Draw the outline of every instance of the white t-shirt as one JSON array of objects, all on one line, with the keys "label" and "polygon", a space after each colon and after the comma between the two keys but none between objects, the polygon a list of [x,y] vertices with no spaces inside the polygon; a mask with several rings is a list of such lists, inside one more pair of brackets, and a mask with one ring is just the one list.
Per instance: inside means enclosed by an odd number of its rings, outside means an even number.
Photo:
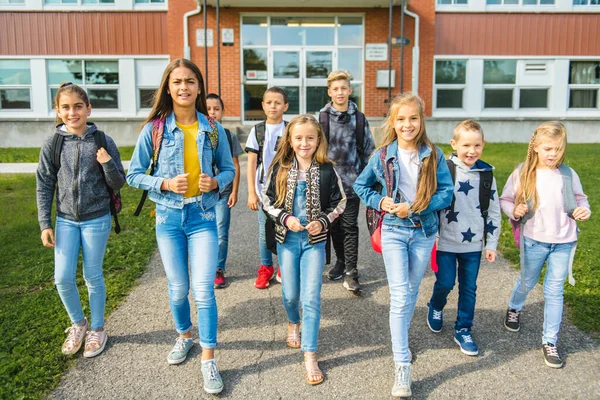
[{"label": "white t-shirt", "polygon": [[[265,136],[263,146],[262,163],[263,161],[264,175],[263,180],[266,181],[268,177],[268,170],[276,153],[277,139],[284,135],[285,125],[283,121],[279,124],[265,124]],[[253,149],[257,151],[259,150],[259,145],[256,136],[255,127],[253,127],[248,137],[246,145],[246,149]],[[261,183],[261,170],[260,165],[256,173],[255,188],[258,197],[261,198],[261,194],[265,183]]]},{"label": "white t-shirt", "polygon": [[405,150],[398,147],[398,157],[400,172],[399,170],[398,186],[401,193],[403,202],[407,201],[412,202],[416,195],[418,177],[420,166],[420,162],[417,150]]}]

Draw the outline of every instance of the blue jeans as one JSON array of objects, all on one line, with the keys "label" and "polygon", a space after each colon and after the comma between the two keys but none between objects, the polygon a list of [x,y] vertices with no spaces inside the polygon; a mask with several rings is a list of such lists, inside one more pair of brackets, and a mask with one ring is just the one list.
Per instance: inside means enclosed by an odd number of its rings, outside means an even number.
[{"label": "blue jeans", "polygon": [[408,343],[408,334],[417,299],[419,286],[430,259],[432,249],[436,235],[426,236],[421,228],[415,228],[389,225],[384,223],[382,227],[382,250],[388,282],[390,295],[390,327],[392,339],[392,346],[395,362],[410,363]]},{"label": "blue jeans", "polygon": [[273,266],[273,256],[267,247],[266,238],[265,225],[267,217],[263,210],[259,207],[258,213],[259,235],[258,239],[260,252],[261,265],[268,266]]},{"label": "blue jeans", "polygon": [[290,322],[295,324],[300,323],[299,302],[303,305],[302,324],[301,349],[306,352],[316,352],[318,347],[318,335],[320,324],[320,296],[325,258],[325,242],[320,242],[313,245],[308,244],[308,231],[294,232],[288,231],[284,243],[277,245],[279,261],[282,278],[282,298],[287,317]]},{"label": "blue jeans", "polygon": [[229,196],[227,195],[219,200],[215,206],[215,210],[217,218],[216,223],[217,223],[218,239],[218,262],[217,269],[225,271],[226,269],[226,263],[228,252],[228,246],[230,223],[231,210],[228,205]]},{"label": "blue jeans", "polygon": [[526,299],[527,294],[534,288],[539,280],[544,263],[547,262],[546,273],[543,286],[544,303],[544,318],[542,343],[557,343],[560,326],[562,320],[564,283],[568,274],[568,267],[572,250],[575,242],[553,244],[536,241],[524,236],[525,260],[525,289],[521,284],[521,275],[518,279],[513,289],[508,308],[521,311]]},{"label": "blue jeans", "polygon": [[168,283],[170,306],[177,332],[181,334],[189,332],[192,326],[190,315],[190,305],[188,299],[188,295],[191,283],[194,299],[197,307],[200,342],[202,348],[215,348],[217,343],[217,331],[218,315],[213,283],[217,269],[218,245],[216,222],[216,214],[214,208],[204,211],[195,203],[184,205],[183,209],[170,208],[160,204],[156,204],[156,236]]},{"label": "blue jeans", "polygon": [[97,330],[104,327],[104,317],[106,298],[106,288],[103,275],[102,265],[107,243],[112,225],[110,212],[104,216],[92,220],[79,222],[57,217],[55,231],[56,244],[54,249],[55,259],[55,271],[54,278],[59,295],[72,323],[81,322],[85,317],[82,308],[76,281],[76,272],[80,248],[82,252],[83,264],[83,275],[88,289],[91,318],[90,330]]},{"label": "blue jeans", "polygon": [[476,282],[478,275],[480,265],[481,251],[465,253],[453,253],[441,251],[437,251],[438,272],[436,274],[436,280],[430,301],[430,305],[436,310],[442,310],[445,306],[447,301],[447,297],[454,287],[458,269],[458,278],[459,290],[457,318],[455,324],[455,330],[472,327],[476,300]]}]

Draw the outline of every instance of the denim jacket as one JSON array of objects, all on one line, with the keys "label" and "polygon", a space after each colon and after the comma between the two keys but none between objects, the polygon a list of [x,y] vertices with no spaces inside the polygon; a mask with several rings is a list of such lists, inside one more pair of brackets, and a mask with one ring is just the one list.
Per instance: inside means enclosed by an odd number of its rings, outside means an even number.
[{"label": "denim jacket", "polygon": [[[384,177],[384,170],[379,156],[381,148],[374,152],[365,168],[352,187],[363,203],[369,207],[379,210],[382,199],[387,196],[395,199],[397,195],[399,166],[397,158],[398,146],[396,139],[388,146],[386,159],[386,163],[392,162],[394,174],[392,181],[394,186],[392,195],[388,195]],[[420,212],[411,214],[411,218],[400,218],[393,214],[388,213],[384,215],[383,223],[391,225],[408,226],[415,226],[414,219],[418,218],[422,229],[426,236],[436,234],[438,230],[438,211],[449,206],[451,202],[453,193],[453,186],[452,179],[445,160],[443,151],[437,147],[438,156],[437,165],[437,189],[431,198],[429,204],[426,209]],[[421,161],[431,154],[431,149],[425,145],[421,145],[418,152]],[[381,184],[383,188],[381,194],[372,188],[377,183]]]},{"label": "denim jacket", "polygon": [[[129,185],[133,187],[148,190],[150,199],[155,202],[171,208],[184,208],[184,195],[168,191],[162,191],[161,186],[164,179],[171,178],[184,173],[184,138],[183,131],[177,127],[174,113],[170,113],[166,120],[158,162],[153,176],[147,175],[146,172],[150,166],[153,153],[152,146],[152,122],[148,123],[143,127],[134,151],[126,179]],[[216,166],[219,172],[215,177],[213,173],[213,154],[212,145],[208,136],[211,128],[206,117],[197,111],[198,125],[197,145],[199,150],[198,156],[202,172],[217,179],[218,189],[202,194],[199,203],[201,209],[207,210],[215,206],[219,198],[219,193],[227,187],[234,177],[235,171],[226,134],[222,126],[218,123],[219,140],[216,152]]]}]

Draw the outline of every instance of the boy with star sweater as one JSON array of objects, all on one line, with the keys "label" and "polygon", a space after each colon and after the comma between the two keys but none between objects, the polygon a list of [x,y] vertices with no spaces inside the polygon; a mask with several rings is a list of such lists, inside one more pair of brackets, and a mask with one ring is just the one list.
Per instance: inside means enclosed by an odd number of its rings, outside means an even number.
[{"label": "boy with star sweater", "polygon": [[[476,289],[476,282],[479,270],[482,250],[488,262],[494,262],[500,232],[501,214],[495,179],[491,173],[494,167],[480,160],[485,141],[482,128],[476,121],[466,120],[457,125],[450,143],[455,152],[450,158],[450,167],[456,171],[453,175],[455,186],[452,206],[441,211],[439,235],[436,254],[438,269],[432,295],[430,300],[427,320],[429,328],[436,333],[441,331],[443,323],[442,313],[447,301],[447,297],[453,288],[458,273],[459,296],[457,317],[454,328],[455,332],[454,339],[463,353],[473,356],[478,355],[478,349],[471,334],[475,307]],[[484,203],[488,203],[487,213],[480,211],[486,208]]]}]

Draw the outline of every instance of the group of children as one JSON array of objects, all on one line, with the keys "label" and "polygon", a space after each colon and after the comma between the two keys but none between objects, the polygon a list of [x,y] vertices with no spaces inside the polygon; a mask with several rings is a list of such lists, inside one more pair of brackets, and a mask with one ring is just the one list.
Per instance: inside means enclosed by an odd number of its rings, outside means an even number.
[{"label": "group of children", "polygon": [[[566,148],[566,129],[558,122],[544,123],[533,134],[525,162],[512,173],[499,198],[491,166],[480,159],[485,143],[482,127],[472,119],[460,122],[450,143],[455,152],[448,161],[426,135],[424,105],[418,95],[406,92],[394,98],[382,129],[383,139],[377,150],[366,118],[349,98],[352,92],[348,72],[334,71],[327,80],[330,102],[321,111],[318,118],[303,114],[286,123],[282,118],[288,106],[286,91],[272,86],[262,96],[266,120],[254,126],[247,140],[248,207],[258,213],[260,262],[255,288],[266,289],[275,275],[281,283],[283,303],[288,321],[286,345],[303,350],[306,382],[313,385],[325,380],[317,360],[321,286],[324,266],[329,260],[328,246],[330,237],[338,260],[327,275],[332,280],[344,279],[345,289],[360,294],[357,266],[359,202],[382,212],[381,243],[390,296],[390,325],[395,371],[392,396],[411,396],[412,358],[407,338],[421,282],[437,238],[437,277],[428,307],[427,324],[434,333],[442,331],[444,306],[458,276],[458,310],[453,336],[463,353],[474,356],[479,353],[471,332],[475,308],[476,284],[482,251],[489,262],[495,261],[503,209],[520,232],[521,272],[510,298],[504,324],[509,331],[520,330],[520,314],[528,292],[535,286],[545,262],[548,266],[544,283],[545,308],[542,347],[547,366],[562,367],[556,345],[563,307],[563,290],[577,242],[577,222],[589,219],[591,212],[576,172],[562,164]],[[178,337],[167,357],[168,364],[182,363],[193,345],[188,293],[191,286],[198,314],[204,391],[219,394],[224,386],[215,362],[218,322],[214,289],[228,286],[225,276],[231,208],[238,202],[241,148],[236,136],[219,124],[225,106],[219,96],[204,93],[204,83],[197,65],[180,58],[166,66],[153,107],[141,131],[126,178],[115,143],[106,135],[106,148],[98,145],[99,130],[87,121],[92,107],[84,90],[71,83],[61,85],[54,99],[59,123],[55,134],[42,145],[37,176],[37,194],[42,243],[55,251],[55,283],[72,323],[62,349],[64,354],[76,354],[85,340],[85,358],[101,353],[107,341],[103,318],[106,293],[101,264],[111,227],[111,194],[125,184],[145,190],[156,205],[156,236],[167,279],[170,305]],[[91,325],[83,315],[75,280],[77,258],[82,249],[84,274],[90,297]],[[51,212],[55,189],[57,206],[56,241],[52,229]],[[276,276],[272,252],[278,254],[279,268]],[[61,148],[55,149],[56,135],[64,137]]]}]

